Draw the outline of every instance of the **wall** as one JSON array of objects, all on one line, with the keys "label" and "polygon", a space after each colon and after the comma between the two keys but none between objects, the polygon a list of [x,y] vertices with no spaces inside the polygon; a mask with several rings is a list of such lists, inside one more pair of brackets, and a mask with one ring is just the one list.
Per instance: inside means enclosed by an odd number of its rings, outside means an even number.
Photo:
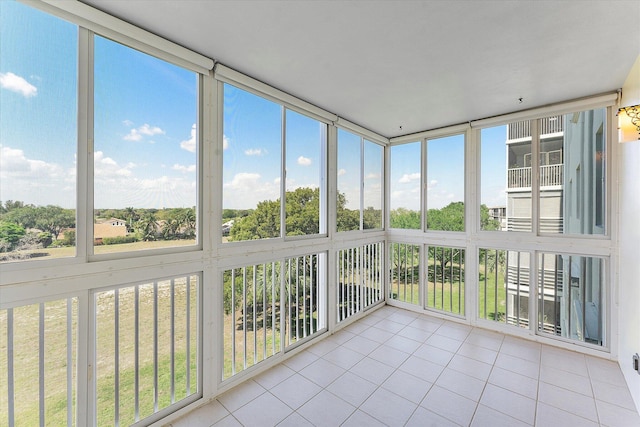
[{"label": "wall", "polygon": [[[618,350],[620,366],[634,398],[636,406],[640,412],[640,375],[632,369],[632,355],[640,352],[640,256],[638,250],[638,245],[640,241],[640,190],[638,186],[640,182],[640,142],[631,142],[618,145],[619,169],[618,167],[619,191],[619,291],[618,297],[619,305],[619,345]],[[640,104],[640,55],[630,72],[623,87],[622,106]]]}]

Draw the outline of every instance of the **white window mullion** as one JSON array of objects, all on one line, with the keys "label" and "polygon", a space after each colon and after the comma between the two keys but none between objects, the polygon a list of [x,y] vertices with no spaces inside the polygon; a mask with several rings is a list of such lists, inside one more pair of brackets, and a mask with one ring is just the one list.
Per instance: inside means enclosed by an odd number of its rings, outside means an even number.
[{"label": "white window mullion", "polygon": [[93,174],[94,170],[93,161],[93,113],[94,109],[93,96],[93,63],[94,52],[93,33],[87,29],[79,28],[78,39],[78,110],[77,115],[78,119],[76,181],[77,200],[76,205],[76,256],[81,259],[85,259],[93,253],[93,185],[94,179]]},{"label": "white window mullion", "polygon": [[[536,235],[540,235],[540,159],[539,155],[540,147],[540,132],[539,119],[533,119],[530,121],[531,137],[531,196],[532,202],[531,209],[531,231]],[[537,334],[538,326],[538,317],[539,309],[538,292],[537,255],[536,251],[530,251],[529,270],[529,297],[528,301],[529,319],[529,329],[532,335]]]},{"label": "white window mullion", "polygon": [[365,141],[363,137],[360,137],[360,223],[359,230],[363,231],[364,227],[364,203],[365,181],[365,158]]},{"label": "white window mullion", "polygon": [[280,238],[286,238],[286,193],[287,187],[286,183],[287,177],[286,148],[287,135],[286,132],[286,109],[283,105],[281,108],[281,169],[280,196]]},{"label": "white window mullion", "polygon": [[[428,211],[427,201],[428,197],[427,196],[428,185],[427,178],[427,146],[428,142],[426,138],[421,140],[421,185],[422,191],[420,192],[421,196],[421,225],[420,230],[427,232],[426,220],[427,222],[427,209]],[[426,299],[425,301],[425,307],[426,305]]]}]

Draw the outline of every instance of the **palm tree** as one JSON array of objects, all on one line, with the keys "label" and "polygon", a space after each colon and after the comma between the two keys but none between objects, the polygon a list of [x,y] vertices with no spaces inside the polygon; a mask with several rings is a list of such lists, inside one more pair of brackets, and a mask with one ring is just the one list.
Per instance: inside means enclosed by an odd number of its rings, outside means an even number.
[{"label": "palm tree", "polygon": [[158,227],[158,223],[155,218],[155,215],[149,212],[147,212],[137,221],[135,226],[136,230],[141,236],[142,240],[147,241],[155,240],[157,232]]},{"label": "palm tree", "polygon": [[126,207],[125,210],[125,217],[128,221],[127,230],[129,232],[133,231],[134,228],[133,223],[139,219],[139,215],[138,214],[133,207]]},{"label": "palm tree", "polygon": [[188,238],[194,238],[196,231],[196,219],[195,208],[186,208],[179,216],[178,221],[183,231],[184,236]]}]

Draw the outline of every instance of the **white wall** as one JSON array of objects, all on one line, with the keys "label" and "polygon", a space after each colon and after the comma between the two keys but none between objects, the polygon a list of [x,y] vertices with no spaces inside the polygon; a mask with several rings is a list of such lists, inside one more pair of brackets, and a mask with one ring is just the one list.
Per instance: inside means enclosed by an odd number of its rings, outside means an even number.
[{"label": "white wall", "polygon": [[[640,352],[640,253],[638,249],[640,245],[640,141],[621,144],[618,146],[619,164],[618,172],[619,186],[619,293],[618,297],[619,305],[619,343],[618,352],[620,365],[637,407],[640,412],[640,375],[632,369],[632,355]],[[630,72],[623,87],[621,106],[635,105],[640,104],[640,55]]]}]

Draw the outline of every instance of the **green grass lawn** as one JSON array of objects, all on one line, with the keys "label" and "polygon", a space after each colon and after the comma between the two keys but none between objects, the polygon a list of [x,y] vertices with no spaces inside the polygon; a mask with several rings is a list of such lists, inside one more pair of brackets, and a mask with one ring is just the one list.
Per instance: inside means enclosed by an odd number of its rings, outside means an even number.
[{"label": "green grass lawn", "polygon": [[[197,242],[192,238],[191,240],[164,240],[108,245],[99,245],[94,247],[94,254],[102,254],[146,250],[162,248],[194,245]],[[76,247],[48,247],[50,248],[36,249],[25,251],[20,251],[17,253],[34,256],[30,259],[43,259],[56,258],[71,257],[75,256],[76,251]]]}]

